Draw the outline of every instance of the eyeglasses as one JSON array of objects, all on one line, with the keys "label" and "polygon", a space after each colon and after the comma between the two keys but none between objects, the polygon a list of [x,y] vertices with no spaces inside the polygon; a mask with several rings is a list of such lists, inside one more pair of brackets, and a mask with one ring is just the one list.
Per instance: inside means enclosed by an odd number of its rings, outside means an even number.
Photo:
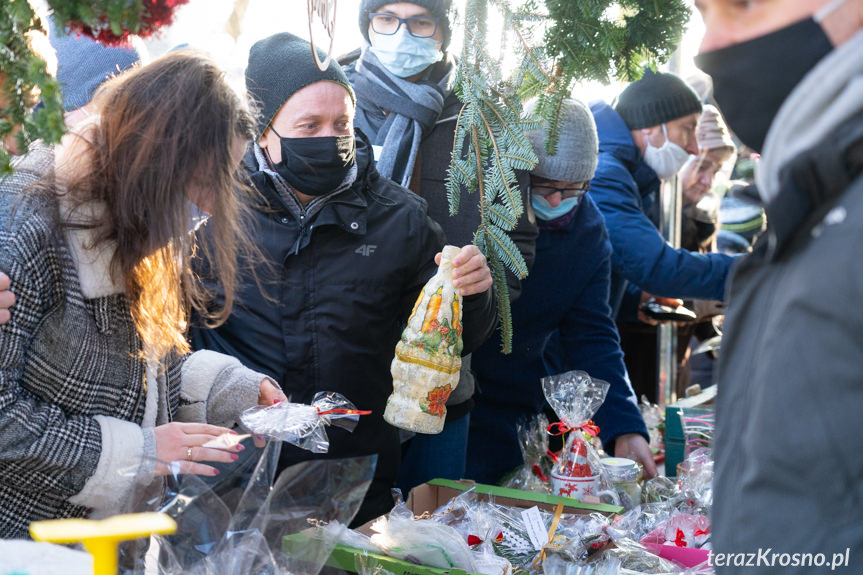
[{"label": "eyeglasses", "polygon": [[417,16],[406,18],[401,18],[389,13],[377,13],[371,12],[369,15],[372,29],[375,33],[383,35],[391,35],[396,34],[403,24],[411,35],[415,37],[428,38],[434,36],[437,30],[440,18],[427,16]]},{"label": "eyeglasses", "polygon": [[585,182],[582,186],[576,187],[562,187],[564,188],[540,185],[531,185],[531,193],[544,198],[545,198],[556,193],[561,193],[561,199],[566,199],[583,196],[590,188],[590,182]]}]

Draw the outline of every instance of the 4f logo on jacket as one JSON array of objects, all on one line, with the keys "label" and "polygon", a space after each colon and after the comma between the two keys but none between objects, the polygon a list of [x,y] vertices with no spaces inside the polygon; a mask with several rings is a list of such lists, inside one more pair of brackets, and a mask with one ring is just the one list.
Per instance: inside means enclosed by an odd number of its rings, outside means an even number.
[{"label": "4f logo on jacket", "polygon": [[367,257],[371,255],[375,250],[377,246],[368,244],[363,244],[356,249],[355,252],[363,256]]}]

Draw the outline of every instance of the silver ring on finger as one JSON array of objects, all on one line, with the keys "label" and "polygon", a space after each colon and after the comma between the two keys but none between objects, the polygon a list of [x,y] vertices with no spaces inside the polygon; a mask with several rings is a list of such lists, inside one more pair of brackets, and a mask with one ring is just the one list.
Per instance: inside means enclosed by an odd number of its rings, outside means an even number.
[{"label": "silver ring on finger", "polygon": [[193,457],[192,452],[193,448],[191,446],[187,448],[186,455],[186,459],[189,461],[193,461]]}]

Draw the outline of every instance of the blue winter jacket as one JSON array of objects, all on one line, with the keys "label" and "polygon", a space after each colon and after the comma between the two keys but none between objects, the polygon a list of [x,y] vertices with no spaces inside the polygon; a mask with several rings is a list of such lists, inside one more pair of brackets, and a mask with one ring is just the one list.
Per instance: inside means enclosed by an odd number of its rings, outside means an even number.
[{"label": "blue winter jacket", "polygon": [[[725,283],[733,258],[719,253],[701,254],[669,246],[646,213],[658,202],[660,182],[655,172],[646,164],[625,123],[613,108],[603,102],[595,102],[590,105],[597,126],[599,141],[598,165],[591,186],[591,195],[605,219],[613,250],[612,261],[612,280],[609,299],[615,318],[621,310],[621,303],[629,281],[653,295],[686,299],[724,299]],[[620,317],[634,317],[634,309],[623,309]]]},{"label": "blue winter jacket", "polygon": [[648,439],[647,431],[625,369],[616,326],[610,316],[608,301],[611,248],[602,218],[591,197],[592,191],[580,201],[575,217],[566,228],[555,230],[541,229],[537,240],[534,266],[528,278],[522,282],[522,296],[512,304],[513,330],[513,349],[510,355],[501,355],[499,333],[474,352],[472,365],[479,384],[479,393],[475,398],[478,405],[511,413],[514,409],[526,415],[541,411],[545,402],[539,379],[551,373],[580,370],[611,384],[606,400],[593,419],[600,426],[600,436],[607,450],[613,451],[611,441],[622,434],[639,433]]}]

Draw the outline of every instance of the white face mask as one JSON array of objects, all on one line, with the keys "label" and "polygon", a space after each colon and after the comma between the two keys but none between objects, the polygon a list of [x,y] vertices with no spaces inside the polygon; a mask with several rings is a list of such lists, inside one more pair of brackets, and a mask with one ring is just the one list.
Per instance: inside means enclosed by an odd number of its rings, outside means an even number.
[{"label": "white face mask", "polygon": [[375,34],[374,43],[371,49],[381,63],[393,74],[401,78],[412,77],[443,58],[443,53],[437,48],[438,41],[433,38],[421,38],[410,35],[405,28],[400,28],[396,34],[388,35]]},{"label": "white face mask", "polygon": [[673,176],[682,168],[689,158],[688,152],[675,143],[671,142],[668,136],[666,125],[662,124],[663,133],[665,137],[665,141],[662,146],[658,148],[654,146],[647,139],[647,147],[644,154],[645,161],[657,174],[660,179],[667,179]]}]

